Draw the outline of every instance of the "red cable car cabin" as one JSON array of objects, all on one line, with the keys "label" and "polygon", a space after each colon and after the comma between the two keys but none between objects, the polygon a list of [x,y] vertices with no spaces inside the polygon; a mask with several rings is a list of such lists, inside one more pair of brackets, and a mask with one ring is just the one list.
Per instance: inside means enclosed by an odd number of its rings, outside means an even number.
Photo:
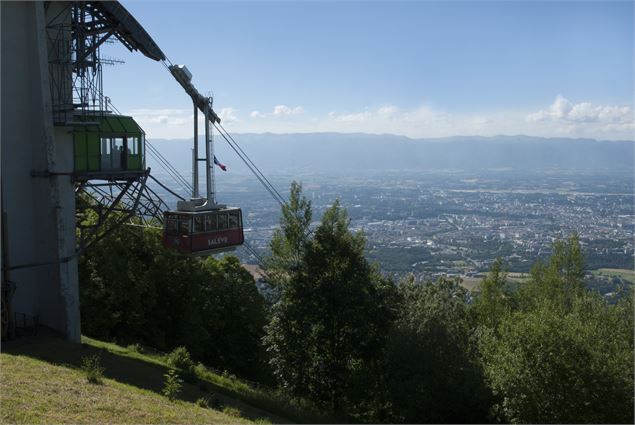
[{"label": "red cable car cabin", "polygon": [[163,247],[172,248],[183,254],[196,254],[200,255],[231,250],[243,244],[244,240],[241,208],[225,208],[216,210],[191,212],[185,211],[164,211],[164,222]]}]

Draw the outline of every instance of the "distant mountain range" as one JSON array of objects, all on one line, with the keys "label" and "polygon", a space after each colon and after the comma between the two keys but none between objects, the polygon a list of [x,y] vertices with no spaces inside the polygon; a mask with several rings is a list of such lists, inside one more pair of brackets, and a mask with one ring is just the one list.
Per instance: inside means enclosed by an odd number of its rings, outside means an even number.
[{"label": "distant mountain range", "polygon": [[[599,141],[591,139],[545,138],[522,136],[496,136],[492,137],[464,136],[430,139],[413,139],[403,136],[389,135],[327,133],[265,134],[232,134],[242,148],[261,169],[267,173],[307,172],[347,174],[365,171],[417,171],[457,170],[474,171],[505,169],[545,171],[550,170],[611,171],[633,171],[635,159],[635,141]],[[191,139],[169,140],[154,139],[150,142],[180,171],[191,170]],[[249,172],[245,166],[222,138],[215,133],[215,148],[218,159],[236,173]],[[148,165],[153,166],[154,162],[149,156]]]}]

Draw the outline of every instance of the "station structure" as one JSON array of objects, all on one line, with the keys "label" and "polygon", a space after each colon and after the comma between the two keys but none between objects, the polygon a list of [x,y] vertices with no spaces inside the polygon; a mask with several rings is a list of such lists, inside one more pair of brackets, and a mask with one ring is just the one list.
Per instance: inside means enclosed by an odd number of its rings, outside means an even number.
[{"label": "station structure", "polygon": [[[78,271],[78,256],[93,243],[104,237],[121,222],[108,218],[116,211],[119,220],[125,220],[133,215],[160,217],[166,206],[147,185],[149,174],[145,161],[145,134],[133,118],[114,113],[103,93],[102,68],[111,60],[100,57],[99,48],[105,42],[120,42],[132,51],[137,51],[155,61],[165,61],[165,55],[132,15],[118,2],[23,1],[19,2],[0,2],[1,38],[1,150],[1,185],[2,330],[4,337],[14,332],[16,327],[41,324],[61,332],[68,340],[79,342],[81,337]],[[93,211],[98,221],[84,225],[87,210]]]}]

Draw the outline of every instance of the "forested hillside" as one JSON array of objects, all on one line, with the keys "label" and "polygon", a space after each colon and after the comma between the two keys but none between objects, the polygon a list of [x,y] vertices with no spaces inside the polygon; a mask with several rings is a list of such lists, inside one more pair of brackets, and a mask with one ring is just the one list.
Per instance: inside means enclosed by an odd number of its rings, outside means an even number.
[{"label": "forested hillside", "polygon": [[456,280],[442,278],[435,282],[393,281],[364,258],[365,235],[351,232],[347,212],[337,201],[323,214],[318,228],[308,229],[312,219],[311,203],[302,195],[301,185],[292,184],[289,204],[283,207],[279,227],[271,242],[271,255],[266,264],[269,288],[265,299],[236,258],[183,258],[162,249],[157,230],[126,226],[88,252],[80,262],[83,332],[88,335],[128,344],[139,342],[166,351],[184,345],[195,361],[253,380],[316,406],[324,415],[342,422],[475,423],[496,422],[529,423],[633,423],[633,293],[618,293],[612,303],[584,288],[585,259],[576,235],[554,243],[551,258],[535,264],[526,283],[513,293],[506,289],[505,265],[498,260],[481,284],[478,296],[467,291]]}]

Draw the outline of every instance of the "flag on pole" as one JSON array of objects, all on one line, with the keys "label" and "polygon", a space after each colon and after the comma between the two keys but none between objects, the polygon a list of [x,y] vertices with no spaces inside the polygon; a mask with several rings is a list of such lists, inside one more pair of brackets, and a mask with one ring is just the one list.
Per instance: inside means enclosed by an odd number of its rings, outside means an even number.
[{"label": "flag on pole", "polygon": [[227,167],[223,164],[219,162],[215,155],[214,156],[214,164],[220,167],[223,171],[227,171]]}]

